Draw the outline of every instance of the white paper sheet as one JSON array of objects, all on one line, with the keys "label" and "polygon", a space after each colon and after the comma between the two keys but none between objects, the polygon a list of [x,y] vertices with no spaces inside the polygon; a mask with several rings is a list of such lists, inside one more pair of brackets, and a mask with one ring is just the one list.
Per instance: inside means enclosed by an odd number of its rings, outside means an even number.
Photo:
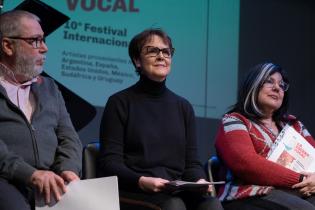
[{"label": "white paper sheet", "polygon": [[315,172],[315,150],[313,146],[299,133],[292,127],[287,124],[282,130],[275,141],[270,150],[267,157],[269,161],[270,160],[299,173],[302,172]]},{"label": "white paper sheet", "polygon": [[67,187],[67,191],[62,197],[60,201],[49,206],[44,204],[43,196],[36,198],[36,210],[119,210],[119,204],[118,185],[117,176],[112,177],[107,177],[92,179],[83,180],[71,182]]}]

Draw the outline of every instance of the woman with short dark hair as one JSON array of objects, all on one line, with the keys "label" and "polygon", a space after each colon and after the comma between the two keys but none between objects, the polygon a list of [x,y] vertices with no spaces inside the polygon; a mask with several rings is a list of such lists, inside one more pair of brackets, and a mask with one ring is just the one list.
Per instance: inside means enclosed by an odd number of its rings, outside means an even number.
[{"label": "woman with short dark hair", "polygon": [[170,71],[174,50],[171,40],[166,33],[159,29],[148,29],[135,36],[130,42],[129,55],[140,77],[139,81],[134,85],[111,96],[106,105],[101,123],[100,134],[101,153],[100,158],[100,166],[102,174],[106,176],[117,175],[119,180],[120,196],[130,198],[162,210],[217,210],[222,209],[220,202],[216,199],[206,195],[205,192],[211,192],[212,186],[207,187],[204,192],[170,194],[165,191],[165,184],[174,180],[181,180],[195,182],[205,182],[205,174],[202,166],[197,157],[197,151],[195,127],[195,117],[191,104],[185,99],[177,95],[166,87],[166,78]]}]

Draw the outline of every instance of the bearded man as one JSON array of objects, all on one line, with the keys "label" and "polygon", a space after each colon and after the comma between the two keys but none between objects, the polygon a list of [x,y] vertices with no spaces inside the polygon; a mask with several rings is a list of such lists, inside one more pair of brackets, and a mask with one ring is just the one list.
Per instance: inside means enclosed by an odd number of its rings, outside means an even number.
[{"label": "bearded man", "polygon": [[53,80],[40,75],[42,71],[48,49],[45,43],[45,35],[41,27],[39,18],[31,13],[19,10],[14,10],[0,14],[0,143],[0,209],[21,210],[27,210],[34,209],[34,192],[37,191],[45,200],[48,205],[53,197],[57,202],[66,190],[65,183],[78,180],[81,169],[81,156],[82,146],[78,136],[74,129],[69,115],[67,111],[61,94]]}]

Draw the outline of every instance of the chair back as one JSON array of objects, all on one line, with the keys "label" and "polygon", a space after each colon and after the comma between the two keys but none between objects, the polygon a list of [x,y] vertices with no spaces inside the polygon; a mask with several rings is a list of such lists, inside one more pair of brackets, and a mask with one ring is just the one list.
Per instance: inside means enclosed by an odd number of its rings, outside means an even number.
[{"label": "chair back", "polygon": [[87,179],[96,178],[97,176],[97,172],[96,174],[97,168],[97,159],[99,155],[99,150],[100,146],[99,142],[90,142],[92,143],[88,143],[83,149],[83,161],[82,165],[83,179]]}]

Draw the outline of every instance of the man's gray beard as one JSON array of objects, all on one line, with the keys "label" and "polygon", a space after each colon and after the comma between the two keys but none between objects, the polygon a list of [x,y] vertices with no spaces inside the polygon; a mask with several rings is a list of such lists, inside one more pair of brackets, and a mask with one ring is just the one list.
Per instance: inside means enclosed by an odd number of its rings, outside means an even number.
[{"label": "man's gray beard", "polygon": [[16,63],[14,71],[15,75],[22,75],[28,80],[30,80],[42,73],[43,69],[44,68],[37,69],[37,70],[35,69],[36,65],[36,58],[28,58],[28,56],[25,56],[17,54],[16,61]]}]

